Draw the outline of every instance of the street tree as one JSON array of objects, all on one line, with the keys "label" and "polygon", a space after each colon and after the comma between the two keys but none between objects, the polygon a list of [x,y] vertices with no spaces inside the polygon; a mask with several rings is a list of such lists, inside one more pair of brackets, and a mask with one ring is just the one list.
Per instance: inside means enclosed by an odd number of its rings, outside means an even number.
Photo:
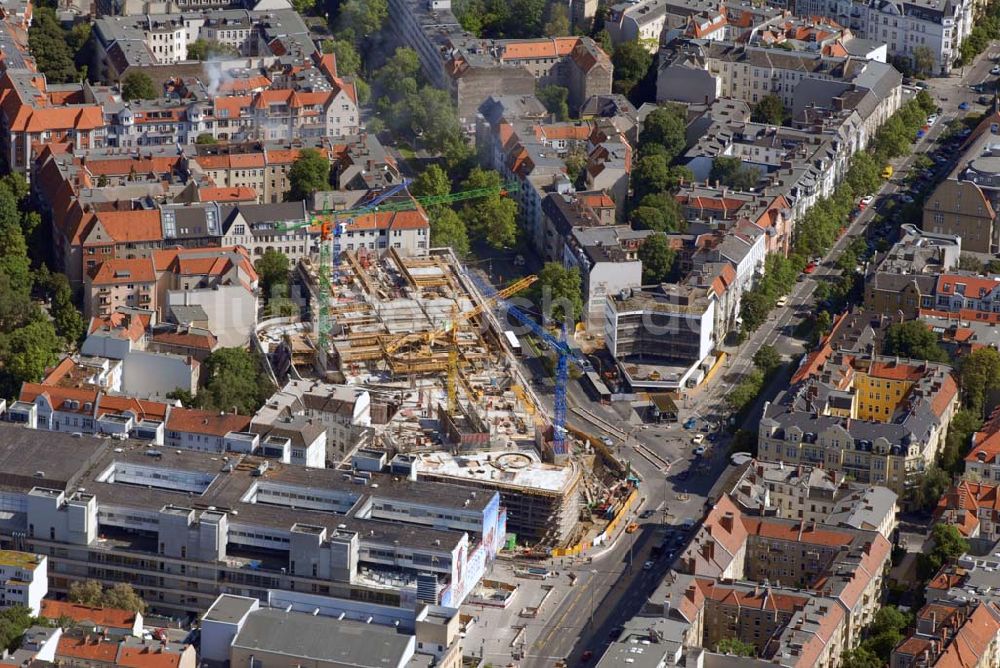
[{"label": "street tree", "polygon": [[436,196],[444,196],[450,194],[451,190],[451,182],[444,170],[438,164],[431,164],[417,175],[410,186],[410,191],[415,197]]},{"label": "street tree", "polygon": [[139,70],[133,70],[126,75],[121,83],[121,93],[124,100],[146,100],[155,99],[158,95],[156,88],[153,81],[149,75]]},{"label": "street tree", "polygon": [[543,29],[545,35],[549,37],[558,37],[570,34],[570,23],[569,14],[566,6],[562,4],[554,3],[549,4],[549,15]]},{"label": "street tree", "polygon": [[932,527],[931,536],[933,546],[929,552],[923,552],[918,555],[917,566],[918,579],[925,580],[937,573],[941,566],[969,551],[970,545],[953,524],[937,523]]},{"label": "street tree", "polygon": [[756,122],[779,126],[785,124],[790,117],[789,113],[781,99],[773,93],[765,96],[754,106],[752,114],[752,120]]},{"label": "street tree", "polygon": [[339,23],[339,30],[344,33],[359,36],[368,36],[377,34],[381,29],[388,14],[388,0],[344,0],[340,6]]},{"label": "street tree", "polygon": [[334,54],[338,73],[341,76],[350,76],[355,75],[360,71],[362,63],[361,58],[353,43],[348,40],[342,39],[327,39],[322,42],[321,47],[324,54]]},{"label": "street tree", "polygon": [[330,164],[327,158],[313,148],[306,148],[301,150],[299,156],[293,163],[288,173],[290,188],[287,197],[288,201],[298,201],[310,199],[317,191],[326,190],[330,185]]},{"label": "street tree", "polygon": [[643,197],[649,194],[656,194],[664,192],[670,188],[672,180],[667,157],[662,154],[654,154],[641,157],[633,167],[632,182],[634,197],[636,201],[641,201]]},{"label": "street tree", "polygon": [[671,105],[659,107],[651,112],[643,122],[643,129],[639,136],[639,144],[644,152],[650,144],[662,147],[667,161],[673,161],[683,150],[686,144],[686,111],[679,105]]},{"label": "street tree", "polygon": [[781,356],[773,346],[763,344],[753,356],[753,360],[755,367],[762,371],[765,375],[769,374],[780,366],[782,362]]},{"label": "street tree", "polygon": [[752,644],[743,642],[737,638],[724,638],[716,644],[716,651],[717,653],[743,657],[752,657],[756,656],[756,649]]},{"label": "street tree", "polygon": [[868,649],[862,646],[844,651],[841,657],[841,668],[884,668],[884,662],[876,655]]},{"label": "street tree", "polygon": [[225,44],[215,40],[200,38],[190,43],[187,48],[187,56],[189,60],[206,61],[224,57],[234,57],[239,55],[238,49],[228,44]]},{"label": "street tree", "polygon": [[710,181],[719,183],[737,190],[749,190],[755,187],[759,181],[761,173],[759,169],[745,165],[739,157],[720,156],[713,159],[712,166],[709,177]]},{"label": "street tree", "polygon": [[264,402],[274,389],[273,385],[261,367],[260,360],[252,353],[242,348],[218,348],[206,358],[202,366],[202,373],[205,378],[205,384],[196,397],[199,407],[212,410],[227,411],[234,411],[244,415],[252,415]]},{"label": "street tree", "polygon": [[456,212],[450,208],[442,207],[430,215],[431,239],[431,246],[436,247],[450,247],[461,258],[469,253],[470,247],[468,233],[464,223]]},{"label": "street tree", "polygon": [[612,55],[613,71],[613,91],[627,96],[633,89],[646,75],[653,62],[653,56],[638,40],[628,40],[620,43],[615,47]]},{"label": "street tree", "polygon": [[583,310],[581,279],[578,267],[566,268],[561,262],[547,262],[538,274],[539,281],[531,288],[536,305],[541,312],[544,320],[571,325],[578,320]]},{"label": "street tree", "polygon": [[29,47],[39,72],[44,73],[49,84],[58,83],[70,83],[78,80],[79,74],[74,63],[74,54],[68,42],[67,37],[60,24],[55,11],[52,7],[39,4],[33,8],[28,36]]},{"label": "street tree", "polygon": [[566,121],[569,117],[568,96],[569,92],[567,88],[553,84],[539,87],[536,92],[536,96],[541,103],[545,106],[547,111],[554,115],[556,121]]},{"label": "street tree", "polygon": [[476,166],[462,185],[462,190],[471,190],[489,188],[497,189],[492,194],[468,201],[462,209],[461,217],[466,223],[470,238],[476,242],[484,243],[495,249],[510,247],[516,243],[517,235],[517,227],[516,223],[517,205],[511,198],[502,196],[499,191],[502,181],[500,174],[492,170],[485,170]]},{"label": "street tree", "polygon": [[646,238],[640,247],[638,253],[638,257],[642,264],[642,279],[644,284],[654,284],[666,281],[671,273],[676,256],[676,251],[670,247],[667,237],[661,233],[656,233]]},{"label": "street tree", "polygon": [[47,369],[54,365],[58,359],[58,354],[62,349],[62,343],[57,334],[52,322],[43,316],[30,321],[25,325],[14,330],[0,335],[0,360],[3,360],[3,367],[0,373],[0,386],[4,396],[13,396],[23,383],[39,382]]},{"label": "street tree", "polygon": [[1000,353],[990,347],[984,347],[975,350],[963,357],[959,365],[959,378],[966,406],[977,415],[983,416],[987,413],[986,398],[987,393],[995,390],[1000,389]]},{"label": "street tree", "polygon": [[938,336],[925,324],[919,320],[912,320],[899,323],[894,323],[888,328],[885,339],[885,354],[936,362],[948,362],[948,355],[938,344]]},{"label": "street tree", "polygon": [[283,253],[273,248],[269,248],[253,263],[259,278],[259,286],[264,296],[270,296],[275,285],[288,285],[290,263],[288,257]]},{"label": "street tree", "polygon": [[921,44],[914,47],[912,53],[912,58],[913,68],[916,74],[921,75],[928,75],[932,73],[935,61],[932,49],[926,45]]}]

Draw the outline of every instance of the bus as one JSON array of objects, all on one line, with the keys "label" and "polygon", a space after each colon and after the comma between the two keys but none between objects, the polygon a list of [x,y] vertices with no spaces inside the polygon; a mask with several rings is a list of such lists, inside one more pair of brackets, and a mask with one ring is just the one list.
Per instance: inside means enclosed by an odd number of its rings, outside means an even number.
[{"label": "bus", "polygon": [[504,335],[508,344],[516,357],[522,357],[522,348],[520,342],[511,330],[505,330]]}]

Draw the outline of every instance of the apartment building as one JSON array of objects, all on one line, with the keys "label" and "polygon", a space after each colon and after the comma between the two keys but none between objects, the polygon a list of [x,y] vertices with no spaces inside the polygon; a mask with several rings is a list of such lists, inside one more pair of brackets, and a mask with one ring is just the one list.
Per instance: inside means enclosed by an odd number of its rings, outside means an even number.
[{"label": "apartment building", "polygon": [[785,518],[872,531],[876,531],[890,542],[897,524],[897,494],[882,486],[869,486],[849,480],[844,472],[801,464],[787,466],[782,462],[769,462],[754,460],[732,481],[726,483],[723,490],[744,514]]},{"label": "apartment building", "polygon": [[588,161],[584,168],[588,191],[606,191],[615,202],[617,216],[621,217],[628,192],[628,181],[631,170],[632,150],[621,131],[614,127],[614,119],[601,119],[564,123],[536,122],[535,110],[538,103],[535,99],[501,97],[489,99],[482,107],[482,114],[476,128],[476,141],[487,164],[501,173],[505,179],[518,181],[521,187],[513,196],[518,204],[518,216],[531,244],[540,254],[551,256],[557,249],[558,243],[552,241],[546,226],[543,201],[551,192],[569,196],[574,188],[567,174],[565,159],[573,149],[588,153]]},{"label": "apartment building", "polygon": [[948,366],[862,354],[845,355],[828,342],[808,357],[792,380],[792,387],[766,404],[759,428],[759,455],[762,460],[797,465],[801,462],[851,474],[858,482],[884,485],[901,496],[915,484],[937,453],[958,404],[957,385]]},{"label": "apartment building", "polygon": [[40,616],[53,621],[61,619],[71,619],[76,625],[95,627],[103,634],[119,637],[130,636],[138,638],[142,636],[144,628],[144,619],[142,613],[122,609],[102,607],[96,607],[51,599],[45,599],[42,603]]},{"label": "apartment building", "polygon": [[[677,572],[670,571],[651,599],[644,616],[646,625],[660,621],[653,631],[659,643],[677,643],[684,647],[712,649],[719,640],[733,636],[754,646],[761,661],[777,661],[786,666],[838,666],[842,652],[854,646],[880,606],[884,569],[889,559],[892,544],[876,531],[826,525],[821,522],[748,515],[727,495],[723,495],[709,512],[690,543],[677,560]],[[616,648],[614,644],[600,666],[612,666]]]},{"label": "apartment building", "polygon": [[1000,409],[995,409],[979,430],[973,435],[971,448],[965,459],[965,467],[963,478],[974,481],[981,481],[991,483],[1000,483]]},{"label": "apartment building", "polygon": [[642,283],[642,266],[637,254],[642,243],[653,232],[649,230],[634,230],[626,225],[617,225],[615,203],[606,193],[589,191],[578,193],[549,193],[541,203],[545,221],[546,258],[563,263],[568,268],[576,268],[580,271],[584,303],[584,317],[589,328],[602,328],[607,295],[631,288],[639,288]]},{"label": "apartment building", "polygon": [[916,319],[922,311],[934,309],[935,293],[938,275],[957,268],[963,244],[961,236],[923,232],[911,225],[902,225],[901,229],[902,237],[884,255],[878,256],[866,266],[864,304],[865,310],[894,318],[901,314],[906,319]]},{"label": "apartment building", "polygon": [[962,480],[944,493],[934,511],[935,520],[953,525],[968,539],[978,539],[991,545],[1000,540],[1000,486],[991,480],[985,482]]},{"label": "apartment building", "polygon": [[961,245],[965,251],[987,254],[996,252],[1000,247],[1000,227],[996,223],[996,212],[990,199],[978,184],[979,179],[985,181],[990,177],[984,172],[986,160],[981,158],[972,162],[966,175],[970,180],[944,180],[935,189],[924,203],[922,228],[929,233],[953,235],[961,238]]},{"label": "apartment building", "polygon": [[301,416],[321,426],[325,433],[326,452],[330,459],[346,457],[361,445],[367,442],[368,432],[373,423],[372,399],[369,392],[357,387],[342,385],[333,385],[316,381],[289,380],[258,412],[254,419],[255,424],[272,424],[284,418]]},{"label": "apartment building", "polygon": [[0,602],[0,607],[22,606],[28,609],[32,616],[40,616],[43,599],[48,592],[48,561],[44,555],[11,550],[0,550]]},{"label": "apartment building", "polygon": [[517,40],[481,40],[463,30],[452,12],[451,0],[390,0],[390,26],[402,43],[414,49],[418,54],[424,74],[433,85],[450,91],[457,104],[459,117],[470,129],[476,122],[477,110],[484,100],[502,90],[506,95],[533,95],[536,85],[556,84],[568,88],[570,108],[577,109],[592,95],[611,93],[612,68],[610,57],[589,37],[571,37]]},{"label": "apartment building", "polygon": [[[256,292],[258,279],[248,252],[240,246],[199,249],[157,250],[150,257],[130,259],[110,259],[102,261],[87,274],[84,281],[84,314],[88,319],[97,316],[109,316],[120,308],[139,308],[157,312],[161,320],[166,320],[169,305],[198,305],[212,312],[205,314],[205,325],[220,332],[241,323],[249,328],[256,320]],[[214,304],[215,297],[225,298],[227,304]]]},{"label": "apartment building", "polygon": [[631,387],[682,389],[713,351],[716,343],[716,333],[714,327],[718,296],[714,289],[683,284],[664,284],[654,287],[649,287],[608,295],[605,310],[605,343]]},{"label": "apartment building", "polygon": [[953,2],[939,2],[935,0],[917,0],[898,2],[871,2],[864,0],[804,0],[796,3],[795,12],[801,16],[823,16],[835,20],[861,38],[886,43],[888,55],[909,61],[912,67],[916,65],[915,57],[923,52],[932,58],[933,65],[929,74],[946,75],[951,72],[959,55],[960,44],[972,31],[974,0],[960,0]]},{"label": "apartment building", "polygon": [[862,98],[871,97],[860,108],[865,117],[872,116],[871,133],[901,105],[901,75],[890,65],[874,60],[828,55],[815,51],[795,51],[736,43],[699,40],[682,40],[663,49],[660,53],[657,78],[657,100],[707,104],[718,98],[734,98],[752,105],[767,95],[778,96],[794,118],[807,108],[841,111],[846,105],[856,107]]},{"label": "apartment building", "polygon": [[614,44],[630,41],[639,41],[651,52],[655,52],[663,39],[678,35],[716,40],[742,41],[754,32],[788,15],[788,11],[770,6],[752,6],[742,3],[699,0],[641,0],[637,2],[620,2],[611,6],[605,25]]},{"label": "apartment building", "polygon": [[200,7],[186,13],[152,13],[138,12],[132,15],[102,16],[94,21],[95,44],[89,65],[95,76],[104,81],[119,81],[132,68],[146,68],[149,73],[169,72],[168,68],[189,65],[188,47],[198,39],[217,41],[231,48],[244,58],[293,56],[308,57],[318,51],[300,15],[290,7],[255,10]]},{"label": "apartment building", "polygon": [[[398,168],[374,135],[360,134],[302,143],[257,141],[235,144],[198,145],[185,147],[188,167],[194,175],[203,175],[221,187],[253,188],[259,203],[281,203],[291,188],[287,176],[289,170],[304,148],[312,148],[330,159],[334,192],[357,192],[359,196],[365,191],[389,186],[401,182]],[[331,208],[316,204],[315,209]]]},{"label": "apartment building", "polygon": [[229,450],[236,450],[244,446],[233,443],[227,443],[226,436],[233,432],[236,441],[241,436],[245,436],[250,429],[252,417],[233,413],[221,413],[181,407],[173,407],[169,412],[165,426],[164,446],[206,452],[223,453]]},{"label": "apartment building", "polygon": [[959,666],[963,668],[986,668],[1000,663],[1000,606],[992,602],[973,601],[928,603],[917,614],[916,628],[911,635],[893,649],[890,661],[890,668],[916,668],[920,666]]},{"label": "apartment building", "polygon": [[2,158],[7,169],[21,173],[30,179],[33,159],[33,146],[53,143],[68,142],[80,149],[99,148],[105,145],[107,133],[101,107],[86,100],[82,90],[68,94],[61,89],[50,90],[43,75],[26,70],[8,69],[0,76],[0,90],[4,93],[0,99],[0,136],[4,141]]},{"label": "apartment building", "polygon": [[738,221],[748,221],[765,232],[765,250],[767,254],[776,253],[787,255],[791,247],[793,224],[793,213],[788,199],[783,194],[755,193],[743,193],[724,186],[713,185],[706,183],[691,182],[680,184],[675,198],[688,225],[688,231],[694,233],[733,229]]},{"label": "apartment building", "polygon": [[[0,542],[10,545],[15,535],[27,549],[49,553],[50,590],[64,595],[71,581],[92,577],[108,584],[127,579],[153,609],[169,614],[187,614],[207,609],[221,592],[267,600],[268,589],[291,590],[395,606],[414,600],[458,606],[482,576],[506,533],[498,495],[448,485],[414,481],[378,474],[355,474],[345,481],[342,472],[293,466],[268,466],[268,459],[233,452],[226,463],[213,453],[149,448],[145,441],[95,439],[0,425],[4,433],[2,459],[10,483],[4,493],[8,502],[21,509],[0,535]],[[44,475],[37,475],[40,460],[44,462]]]},{"label": "apartment building", "polygon": [[194,645],[165,639],[153,641],[128,637],[113,640],[91,634],[82,629],[75,629],[64,633],[60,636],[54,655],[55,663],[68,666],[86,666],[90,668],[135,668],[154,665],[164,668],[194,668],[198,666],[197,654]]},{"label": "apartment building", "polygon": [[160,306],[157,300],[157,275],[152,257],[129,259],[106,259],[88,272],[84,279],[84,316],[88,319],[99,315],[107,316],[120,307],[140,308],[157,311]]}]

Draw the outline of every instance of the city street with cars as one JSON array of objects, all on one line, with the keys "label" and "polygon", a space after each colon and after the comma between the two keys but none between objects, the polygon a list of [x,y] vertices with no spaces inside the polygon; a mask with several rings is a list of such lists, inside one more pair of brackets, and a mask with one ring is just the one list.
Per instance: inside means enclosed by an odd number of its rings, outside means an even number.
[{"label": "city street with cars", "polygon": [[[737,427],[754,431],[765,401],[771,399],[786,384],[792,368],[775,375],[739,424],[724,428],[730,416],[725,397],[753,367],[753,355],[763,346],[773,346],[786,361],[794,362],[807,352],[808,342],[796,334],[800,324],[819,310],[815,293],[820,282],[834,280],[841,272],[836,262],[856,237],[866,238],[871,252],[879,238],[890,242],[899,226],[894,211],[921,198],[954,168],[960,140],[969,132],[949,130],[950,122],[984,110],[979,96],[1000,74],[1000,67],[991,63],[1000,53],[995,47],[956,77],[930,80],[924,86],[939,102],[939,112],[929,117],[909,156],[892,161],[890,174],[878,192],[863,196],[846,231],[823,258],[815,258],[787,295],[781,298],[767,321],[738,346],[722,346],[728,354],[724,369],[703,386],[684,394],[677,423],[644,424],[627,402],[605,405],[594,402],[577,381],[568,387],[568,426],[595,435],[640,479],[641,504],[628,518],[637,530],[620,533],[611,545],[596,549],[589,555],[551,560],[547,565],[556,574],[543,584],[552,587],[545,614],[533,619],[519,619],[517,600],[506,611],[482,610],[468,641],[488,661],[499,662],[517,655],[522,666],[548,666],[562,658],[571,664],[599,655],[615,637],[620,624],[638,611],[686,542],[691,529],[704,511],[709,491],[729,464],[730,436]],[[536,597],[540,582],[519,580],[523,601]],[[913,166],[925,155],[933,165],[914,174]],[[537,388],[543,402],[552,400],[541,377]],[[914,96],[919,88],[906,87],[905,95]],[[495,567],[502,571],[513,566],[500,563]]]}]

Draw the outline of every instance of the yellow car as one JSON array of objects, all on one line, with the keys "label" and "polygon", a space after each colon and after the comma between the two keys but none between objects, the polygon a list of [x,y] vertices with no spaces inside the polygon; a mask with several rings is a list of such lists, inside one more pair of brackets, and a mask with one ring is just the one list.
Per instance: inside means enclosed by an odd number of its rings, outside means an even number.
[{"label": "yellow car", "polygon": [[890,165],[886,165],[883,170],[881,175],[883,179],[890,179],[894,173],[894,168]]}]

